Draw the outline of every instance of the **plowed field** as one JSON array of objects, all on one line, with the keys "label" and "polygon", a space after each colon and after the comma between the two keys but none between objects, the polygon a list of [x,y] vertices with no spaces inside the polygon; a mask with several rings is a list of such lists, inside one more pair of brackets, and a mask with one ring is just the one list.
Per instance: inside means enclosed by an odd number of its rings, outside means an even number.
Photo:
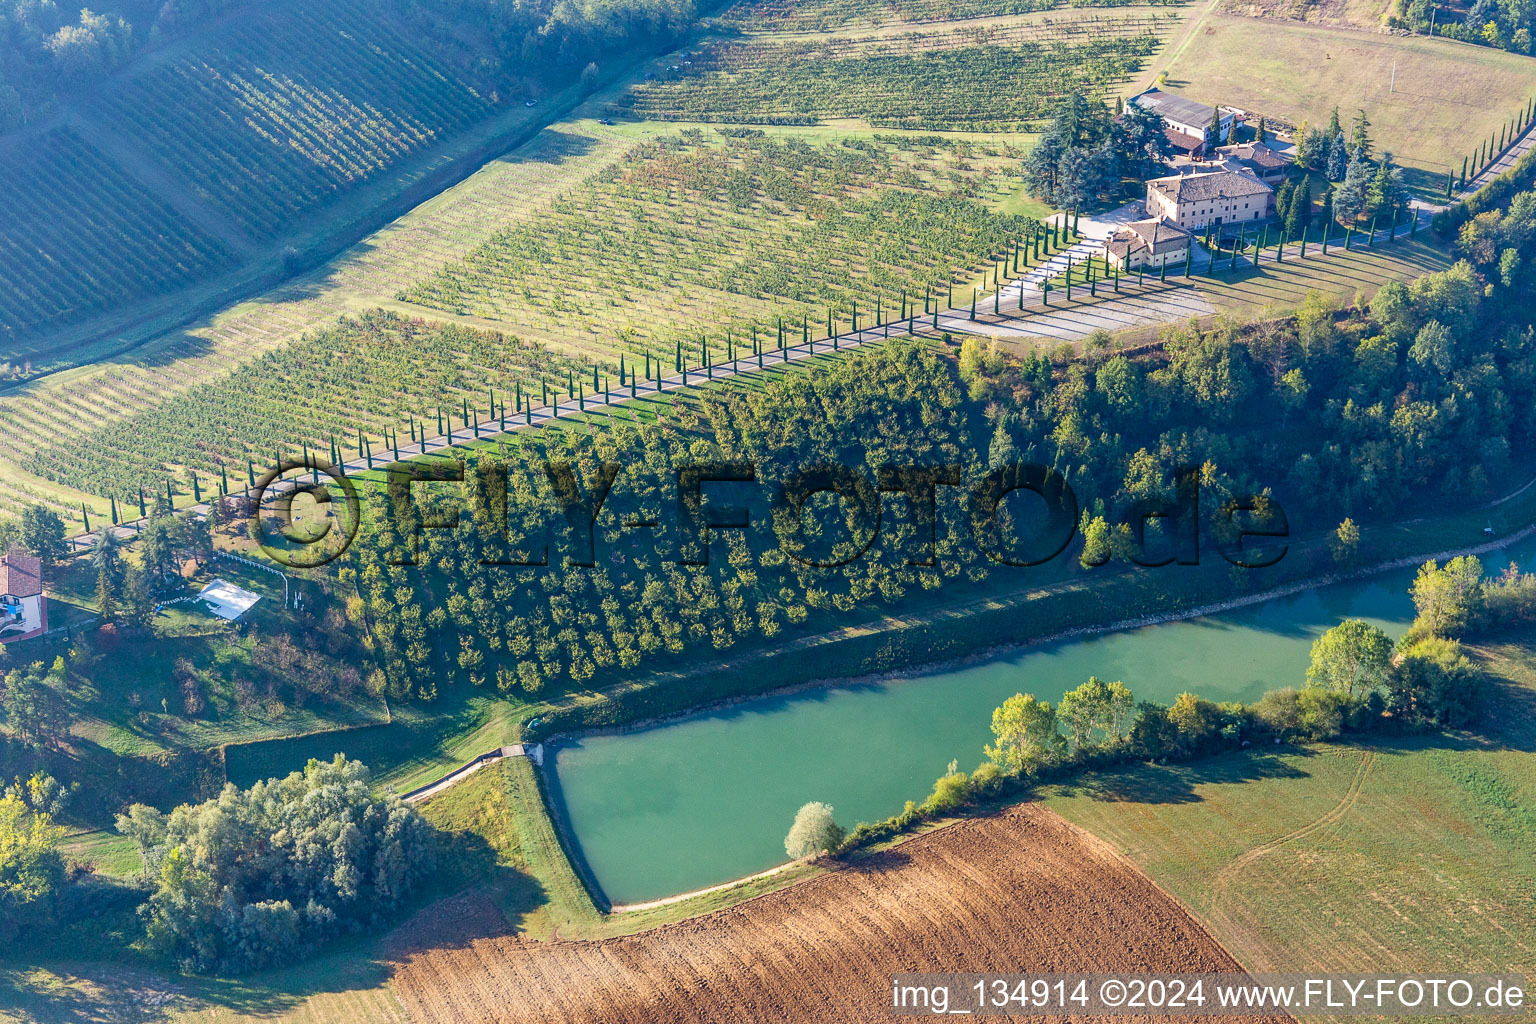
[{"label": "plowed field", "polygon": [[503,933],[489,909],[449,900],[399,932],[416,947],[396,950],[395,989],[414,1019],[439,1024],[745,1022],[864,1022],[896,1019],[886,1010],[891,973],[901,971],[1233,971],[1241,968],[1178,904],[1104,843],[1038,807],[1026,806],[945,828],[823,876],[720,912],[631,936],[601,940],[536,942]]}]

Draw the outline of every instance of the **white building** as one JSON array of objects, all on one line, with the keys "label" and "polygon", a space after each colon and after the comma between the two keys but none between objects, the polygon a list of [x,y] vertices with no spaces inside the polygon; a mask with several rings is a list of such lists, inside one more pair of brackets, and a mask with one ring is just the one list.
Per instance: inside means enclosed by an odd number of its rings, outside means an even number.
[{"label": "white building", "polygon": [[40,560],[19,548],[14,548],[0,560],[0,644],[27,639],[42,634],[47,628],[47,608],[42,585]]},{"label": "white building", "polygon": [[1206,147],[1220,145],[1231,140],[1244,121],[1243,112],[1232,108],[1221,108],[1219,136],[1213,139],[1207,134],[1216,108],[1154,88],[1133,98],[1133,102],[1160,115],[1165,123],[1170,143],[1187,156],[1198,158],[1204,155]]}]

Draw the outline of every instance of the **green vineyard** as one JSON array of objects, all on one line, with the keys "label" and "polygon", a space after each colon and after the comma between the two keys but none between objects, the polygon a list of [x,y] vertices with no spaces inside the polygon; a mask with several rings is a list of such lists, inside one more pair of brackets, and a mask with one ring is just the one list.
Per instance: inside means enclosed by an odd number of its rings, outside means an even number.
[{"label": "green vineyard", "polygon": [[192,388],[144,412],[29,456],[24,467],[42,477],[123,500],[135,497],[140,489],[157,494],[168,478],[182,479],[184,468],[199,472],[206,487],[218,482],[222,466],[232,487],[246,485],[247,458],[268,467],[280,451],[297,457],[303,445],[327,458],[335,438],[343,459],[356,458],[359,429],[376,437],[398,425],[408,434],[396,439],[405,450],[415,423],[430,438],[449,426],[459,430],[466,407],[486,418],[493,388],[498,402],[513,410],[516,394],[539,395],[542,381],[563,391],[571,377],[589,379],[590,368],[511,337],[449,325],[435,325],[385,312],[348,320],[241,366],[226,378]]},{"label": "green vineyard", "polygon": [[[1143,5],[1148,0],[972,0],[748,0],[732,6],[719,20],[732,28],[755,32],[771,31],[792,32],[822,31],[845,26],[880,26],[895,22],[925,23],[1018,15],[1064,8],[1109,8]],[[1176,6],[1184,0],[1172,0],[1161,4],[1150,0],[1155,6]]]},{"label": "green vineyard", "polygon": [[140,141],[147,153],[170,173],[184,178],[201,198],[254,237],[270,238],[294,227],[293,219],[491,112],[493,104],[383,22],[367,6],[349,1],[251,18],[214,45],[160,64],[115,91],[94,117],[108,130]]},{"label": "green vineyard", "polygon": [[996,213],[982,201],[1016,186],[1020,154],[1006,143],[980,145],[931,137],[895,137],[817,145],[795,137],[775,138],[753,129],[719,129],[714,140],[694,128],[638,147],[587,185],[555,203],[539,219],[513,227],[399,296],[419,306],[492,319],[523,335],[604,339],[611,348],[671,360],[679,343],[696,354],[701,337],[718,353],[728,352],[727,335],[745,345],[755,331],[774,344],[780,324],[796,338],[813,329],[822,337],[830,314],[846,329],[857,310],[865,325],[898,315],[904,301],[918,308],[960,268],[979,266],[1006,251],[1032,224],[1024,218]]},{"label": "green vineyard", "polygon": [[1044,23],[1014,25],[991,31],[910,33],[896,37],[785,42],[751,39],[713,42],[699,50],[687,65],[672,65],[665,78],[635,85],[616,108],[631,116],[650,119],[779,124],[811,124],[834,118],[857,117],[875,126],[933,130],[1037,131],[1056,100],[1071,94],[1103,95],[1133,75],[1158,48],[1167,17],[1146,16],[1132,19],[1103,20],[1090,17],[1059,25]]},{"label": "green vineyard", "polygon": [[[355,458],[359,428],[380,456],[387,427],[408,447],[415,423],[436,437],[440,421],[459,429],[465,406],[487,419],[491,393],[514,410],[517,392],[543,399],[592,376],[594,354],[610,353],[601,372],[611,381],[622,353],[631,369],[672,367],[680,346],[689,365],[699,365],[701,340],[719,358],[734,344],[773,346],[780,320],[788,340],[825,332],[828,311],[846,331],[856,306],[863,325],[924,306],[926,297],[941,297],[957,271],[989,263],[1032,227],[1031,220],[993,212],[980,197],[1013,188],[1019,154],[1008,148],[921,137],[887,137],[817,147],[798,139],[771,139],[750,129],[724,129],[731,134],[708,142],[697,129],[638,146],[588,183],[408,292],[409,301],[457,313],[476,312],[508,326],[504,334],[376,312],[319,332],[91,431],[68,433],[27,453],[23,468],[47,480],[124,500],[196,470],[206,486],[226,467],[231,484],[243,483],[246,458],[269,464],[278,450],[329,452],[333,436]],[[670,227],[660,216],[663,208],[687,212]]]},{"label": "green vineyard", "polygon": [[179,222],[171,210],[143,190],[116,165],[68,129],[55,129],[0,157],[0,282],[0,342],[42,327],[75,321],[120,303],[178,285],[227,261],[230,255],[216,241]]}]

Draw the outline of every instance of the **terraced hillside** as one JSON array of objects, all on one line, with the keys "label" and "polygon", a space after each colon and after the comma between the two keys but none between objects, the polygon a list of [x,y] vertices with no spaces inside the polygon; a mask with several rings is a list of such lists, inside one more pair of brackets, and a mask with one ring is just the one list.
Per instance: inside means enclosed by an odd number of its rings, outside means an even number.
[{"label": "terraced hillside", "polygon": [[0,419],[9,445],[0,458],[0,516],[15,516],[25,504],[43,500],[80,527],[79,501],[90,501],[94,515],[106,515],[108,504],[76,491],[65,491],[19,467],[40,449],[62,444],[126,418],[142,414],[197,387],[233,373],[242,364],[337,323],[339,318],[372,308],[508,226],[534,216],[559,193],[580,183],[633,144],[632,139],[589,122],[544,131],[512,154],[488,164],[476,174],[348,251],[323,272],[323,279],[305,279],[183,330],[166,333],[126,355],[29,382],[0,395]]},{"label": "terraced hillside", "polygon": [[[193,311],[313,266],[406,197],[462,175],[507,141],[535,131],[546,98],[562,105],[579,98],[578,77],[594,55],[619,67],[689,27],[692,9],[675,0],[626,0],[576,11],[548,1],[520,4],[514,12],[480,2],[357,0],[289,1],[175,15],[175,4],[160,13],[154,34],[112,21],[127,43],[46,102],[28,95],[37,118],[29,124],[9,85],[0,95],[0,161],[11,189],[0,251],[0,274],[19,285],[0,296],[0,381],[88,362],[98,342],[118,351],[132,342],[114,333],[190,317]],[[0,65],[26,22],[21,19],[0,50]],[[158,29],[167,18],[178,26],[164,35]]]},{"label": "terraced hillside", "polygon": [[456,428],[463,403],[470,403],[484,416],[490,388],[506,401],[520,385],[523,394],[537,394],[542,381],[565,387],[568,371],[583,377],[585,365],[509,337],[450,324],[438,325],[381,312],[343,321],[304,340],[246,363],[216,383],[199,385],[148,410],[31,457],[27,468],[50,479],[90,484],[95,491],[125,499],[141,487],[155,492],[182,467],[195,469],[206,481],[227,471],[231,484],[244,486],[247,458],[269,466],[277,450],[296,454],[301,444],[323,454],[337,438],[346,457],[355,457],[359,425],[366,424],[375,430],[405,422],[421,423],[430,437],[444,431],[444,410]]},{"label": "terraced hillside", "polygon": [[[220,242],[178,218],[170,208],[70,128],[59,127],[27,140],[25,145],[0,150],[0,282],[0,359],[5,359],[6,345],[11,338],[54,322],[79,318],[151,292],[178,285],[227,264],[232,256]],[[0,369],[0,378],[26,368],[10,359]]]},{"label": "terraced hillside", "polygon": [[412,304],[568,338],[582,338],[610,350],[670,357],[679,341],[695,346],[702,335],[723,353],[728,329],[738,341],[783,321],[797,331],[850,317],[857,303],[869,323],[878,303],[886,315],[943,287],[956,269],[984,262],[1008,249],[1029,225],[1026,219],[998,214],[979,199],[1016,184],[1019,152],[1007,144],[977,144],[934,137],[885,136],[817,145],[795,137],[780,139],[751,129],[689,130],[638,147],[584,188],[552,205],[543,216],[496,237],[399,296]]},{"label": "terraced hillside", "polygon": [[[233,344],[207,379],[180,387],[160,374],[168,390],[150,408],[136,409],[126,390],[133,377],[93,377],[79,384],[77,400],[116,412],[103,423],[74,424],[56,404],[1,405],[0,418],[14,414],[20,437],[35,441],[23,459],[25,469],[50,481],[122,499],[190,468],[242,477],[247,456],[269,460],[273,448],[328,450],[330,436],[349,437],[431,420],[437,408],[487,407],[489,387],[510,403],[516,386],[534,395],[542,378],[561,385],[571,368],[601,364],[612,378],[622,353],[637,368],[647,355],[669,367],[681,343],[695,363],[701,338],[719,355],[757,335],[770,344],[781,317],[796,340],[805,329],[823,333],[829,310],[846,328],[856,303],[866,325],[878,310],[885,318],[942,290],[957,268],[973,267],[1007,251],[1033,222],[995,211],[987,201],[1014,189],[1018,153],[1008,146],[903,136],[822,144],[750,133],[738,138],[692,130],[639,145],[595,176],[405,291],[393,306],[411,319],[367,315],[335,327],[334,315],[349,308],[312,299],[307,340],[276,348],[241,366]],[[360,281],[397,280],[399,262],[355,267]],[[435,314],[472,318],[479,328],[422,325]]]},{"label": "terraced hillside", "polygon": [[293,230],[295,218],[493,111],[496,102],[375,15],[373,5],[354,0],[331,0],[327,3],[268,11],[240,22],[233,30],[135,75],[90,116],[102,130],[135,139],[146,158],[254,238],[267,239]]}]

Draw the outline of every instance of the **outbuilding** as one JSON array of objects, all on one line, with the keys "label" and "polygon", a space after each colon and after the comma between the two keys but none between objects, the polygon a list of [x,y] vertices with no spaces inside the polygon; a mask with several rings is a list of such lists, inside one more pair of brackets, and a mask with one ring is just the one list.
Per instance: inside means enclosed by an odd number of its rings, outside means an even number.
[{"label": "outbuilding", "polygon": [[1160,267],[1167,264],[1181,264],[1187,260],[1193,239],[1190,232],[1157,218],[1128,223],[1105,239],[1105,255],[1109,261],[1118,265],[1123,273],[1145,267]]},{"label": "outbuilding", "polygon": [[207,604],[211,613],[226,620],[237,620],[259,601],[260,596],[221,579],[214,579],[199,592],[199,598]]}]

